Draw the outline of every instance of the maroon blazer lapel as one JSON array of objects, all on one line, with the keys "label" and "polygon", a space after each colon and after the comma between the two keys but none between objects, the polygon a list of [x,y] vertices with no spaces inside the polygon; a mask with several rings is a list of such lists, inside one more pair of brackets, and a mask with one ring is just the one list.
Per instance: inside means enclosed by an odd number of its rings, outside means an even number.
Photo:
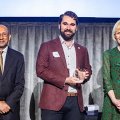
[{"label": "maroon blazer lapel", "polygon": [[86,48],[76,43],[75,42],[76,56],[76,65],[78,69],[87,69],[88,70],[90,75],[92,74],[91,65],[89,63],[89,59],[88,52]]},{"label": "maroon blazer lapel", "polygon": [[[61,42],[59,38],[58,38],[55,40],[56,44],[55,45],[58,52],[60,56],[61,62],[62,60],[63,65],[65,68],[66,70],[67,68],[67,66],[65,57],[64,52],[62,47]],[[68,85],[65,85],[64,90],[67,91],[68,89]]]},{"label": "maroon blazer lapel", "polygon": [[82,67],[81,63],[82,65],[81,61],[82,63],[81,58],[81,54],[80,56],[81,52],[80,54],[81,50],[81,48],[76,42],[75,44],[76,56],[76,67],[80,69],[81,67],[82,69]]},{"label": "maroon blazer lapel", "polygon": [[56,49],[57,49],[59,54],[65,68],[66,67],[67,69],[67,66],[64,53],[61,43],[60,39],[58,39],[60,38],[56,39]]}]

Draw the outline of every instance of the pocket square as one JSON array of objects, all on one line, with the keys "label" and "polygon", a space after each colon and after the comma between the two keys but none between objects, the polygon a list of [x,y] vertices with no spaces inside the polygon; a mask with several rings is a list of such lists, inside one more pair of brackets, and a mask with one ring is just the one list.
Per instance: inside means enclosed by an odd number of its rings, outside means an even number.
[{"label": "pocket square", "polygon": [[57,52],[53,52],[53,56],[56,57],[60,57],[59,53]]}]

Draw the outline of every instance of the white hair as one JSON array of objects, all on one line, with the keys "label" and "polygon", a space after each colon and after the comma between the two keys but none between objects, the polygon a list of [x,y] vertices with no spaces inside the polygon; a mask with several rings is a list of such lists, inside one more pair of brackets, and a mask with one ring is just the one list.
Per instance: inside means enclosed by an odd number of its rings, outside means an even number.
[{"label": "white hair", "polygon": [[112,31],[112,39],[116,41],[115,36],[116,30],[117,32],[120,28],[120,20],[118,20],[115,24]]}]

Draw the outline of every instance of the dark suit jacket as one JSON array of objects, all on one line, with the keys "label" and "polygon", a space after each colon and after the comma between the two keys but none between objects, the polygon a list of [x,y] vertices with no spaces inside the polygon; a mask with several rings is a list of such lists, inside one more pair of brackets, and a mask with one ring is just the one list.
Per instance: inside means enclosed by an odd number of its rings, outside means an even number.
[{"label": "dark suit jacket", "polygon": [[19,119],[20,102],[20,98],[23,92],[25,80],[24,79],[24,59],[22,54],[8,47],[8,51],[7,51],[5,64],[4,71],[3,75],[0,75],[0,100],[5,100],[10,107],[11,107],[11,111],[8,114],[4,115],[3,114],[4,120],[19,120],[20,118]]},{"label": "dark suit jacket", "polygon": [[[67,96],[68,86],[69,85],[64,85],[65,80],[69,75],[68,71],[64,54],[62,46],[60,41],[58,37],[57,39],[43,43],[40,48],[38,55],[36,66],[36,68],[37,76],[43,79],[44,81],[44,83],[40,101],[40,107],[43,109],[55,110],[56,111],[60,110],[65,102]],[[77,59],[76,60],[77,66],[75,67],[79,68],[83,68],[87,69],[90,73],[91,75],[91,67],[89,63],[88,53],[86,48],[76,43],[75,42],[76,55]],[[83,112],[83,100],[82,95],[81,84],[77,85],[78,89],[78,100],[81,112],[82,110]],[[58,52],[60,57],[55,57],[53,56],[53,52]]]}]

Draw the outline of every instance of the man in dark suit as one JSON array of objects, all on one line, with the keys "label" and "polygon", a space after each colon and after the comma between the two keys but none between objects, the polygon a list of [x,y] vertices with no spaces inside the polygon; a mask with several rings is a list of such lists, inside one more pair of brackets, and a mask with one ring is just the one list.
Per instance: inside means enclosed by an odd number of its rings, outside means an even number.
[{"label": "man in dark suit", "polygon": [[89,60],[88,53],[86,48],[76,43],[73,38],[78,28],[78,20],[77,16],[74,12],[70,11],[68,11],[61,15],[60,14],[59,22],[60,36],[57,38],[53,40],[43,43],[42,44],[39,51],[37,60],[36,67],[37,76],[43,79],[44,81],[43,88],[40,101],[41,113],[42,120],[82,120],[84,119],[83,110],[84,110],[83,103],[82,91],[81,84],[82,84],[90,78],[91,72],[92,74],[90,63],[89,65]]},{"label": "man in dark suit", "polygon": [[10,39],[11,36],[9,32],[7,27],[3,25],[0,25],[0,55],[1,53],[0,62],[0,120],[20,120],[20,114],[19,116],[20,108],[20,99],[23,92],[25,80],[24,79],[24,59],[22,54],[14,50],[9,47],[8,46]]}]

